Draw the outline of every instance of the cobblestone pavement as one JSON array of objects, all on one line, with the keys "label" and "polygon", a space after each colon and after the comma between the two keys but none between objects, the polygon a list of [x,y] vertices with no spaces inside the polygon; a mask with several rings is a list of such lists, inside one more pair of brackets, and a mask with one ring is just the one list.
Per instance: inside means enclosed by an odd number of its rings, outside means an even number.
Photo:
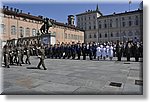
[{"label": "cobblestone pavement", "polygon": [[3,90],[4,90],[2,94],[95,94],[93,95],[98,94],[102,95],[109,94],[115,95],[120,94],[125,94],[123,95],[130,94],[143,94],[142,75],[142,62],[134,62],[132,57],[131,62],[127,62],[125,58],[124,57],[122,62],[117,62],[115,57],[113,61],[105,60],[107,61],[102,61],[79,60],[57,59],[45,59],[45,64],[48,70],[36,69],[37,63],[38,65],[39,59],[36,57],[31,57],[31,65],[22,64],[24,65],[22,67],[13,65],[9,68],[5,68],[1,67],[3,71]]}]

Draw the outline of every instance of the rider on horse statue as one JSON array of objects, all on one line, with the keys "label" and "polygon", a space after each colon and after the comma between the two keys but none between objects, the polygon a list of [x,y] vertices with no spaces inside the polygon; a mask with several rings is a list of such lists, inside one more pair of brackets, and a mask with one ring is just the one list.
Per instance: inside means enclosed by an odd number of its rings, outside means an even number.
[{"label": "rider on horse statue", "polygon": [[50,22],[48,18],[44,18],[44,23],[40,29],[41,33],[44,34],[48,34],[48,31],[50,27],[52,27],[53,24]]}]

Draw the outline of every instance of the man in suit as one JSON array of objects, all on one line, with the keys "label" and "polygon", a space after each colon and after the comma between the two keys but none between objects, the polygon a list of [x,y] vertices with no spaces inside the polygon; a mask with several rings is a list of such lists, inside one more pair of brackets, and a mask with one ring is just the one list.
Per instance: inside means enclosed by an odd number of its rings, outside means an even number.
[{"label": "man in suit", "polygon": [[118,39],[116,47],[116,52],[118,60],[119,61],[121,61],[121,59],[123,51],[123,47],[122,43],[118,42],[120,41]]},{"label": "man in suit", "polygon": [[78,60],[80,60],[81,52],[81,48],[80,43],[77,43],[76,50],[78,56]]}]

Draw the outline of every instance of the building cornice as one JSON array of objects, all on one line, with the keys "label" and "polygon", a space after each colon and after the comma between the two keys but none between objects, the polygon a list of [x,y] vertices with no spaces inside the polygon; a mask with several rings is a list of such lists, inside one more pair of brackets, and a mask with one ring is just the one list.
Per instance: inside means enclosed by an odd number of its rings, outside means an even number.
[{"label": "building cornice", "polygon": [[83,13],[78,14],[75,16],[87,15],[87,14],[98,13],[101,15],[103,14],[99,11],[95,10],[93,11],[87,11]]},{"label": "building cornice", "polygon": [[143,10],[138,10],[140,9],[137,10],[128,12],[120,13],[115,14],[115,13],[110,15],[106,15],[98,17],[98,19],[109,17],[115,16],[113,17],[117,16],[128,15],[135,13],[143,13]]}]

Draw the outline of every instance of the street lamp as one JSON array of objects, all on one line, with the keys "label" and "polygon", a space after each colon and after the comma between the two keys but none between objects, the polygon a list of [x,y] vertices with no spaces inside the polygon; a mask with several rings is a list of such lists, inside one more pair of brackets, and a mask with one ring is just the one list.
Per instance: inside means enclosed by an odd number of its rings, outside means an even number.
[{"label": "street lamp", "polygon": [[38,45],[40,41],[40,33],[38,29],[37,35]]}]

